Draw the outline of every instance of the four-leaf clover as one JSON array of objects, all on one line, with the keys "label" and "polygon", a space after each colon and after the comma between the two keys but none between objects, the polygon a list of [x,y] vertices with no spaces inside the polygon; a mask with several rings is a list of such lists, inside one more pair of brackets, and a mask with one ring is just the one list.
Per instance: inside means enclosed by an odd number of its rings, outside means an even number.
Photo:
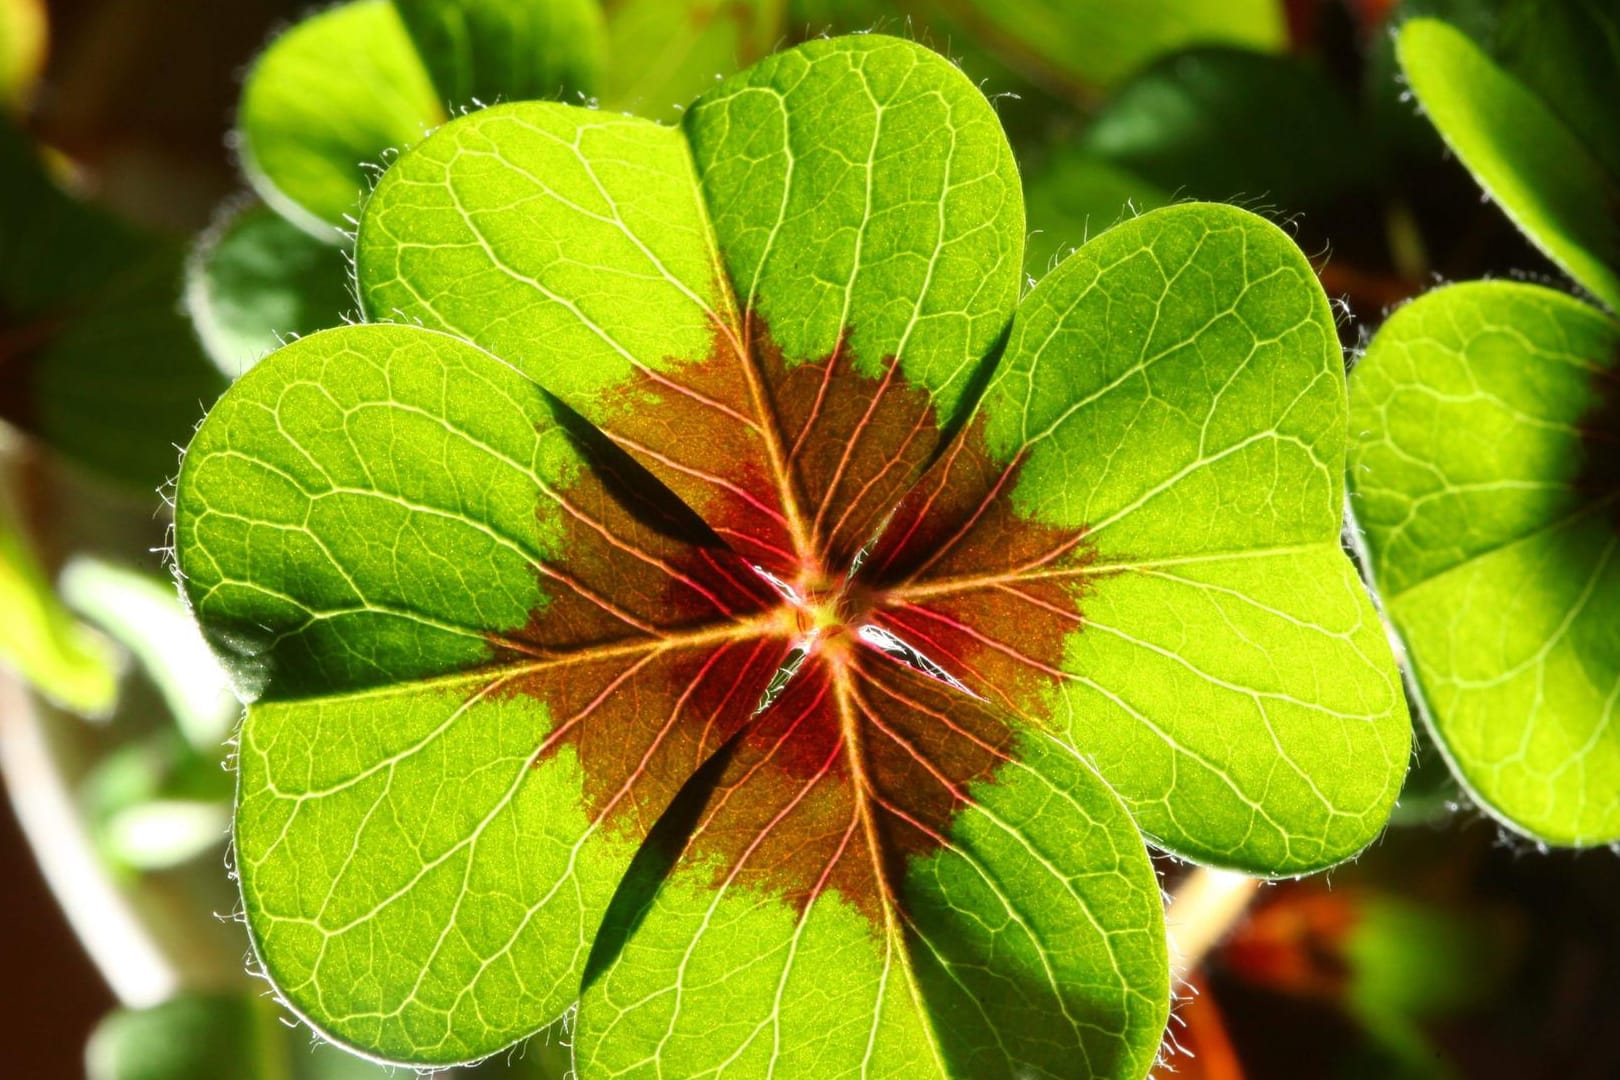
[{"label": "four-leaf clover", "polygon": [[478,1059],[534,1032],[577,1001],[576,1058],[581,1075],[1142,1075],[1156,1056],[1168,1004],[1167,956],[1158,884],[1140,836],[1182,856],[1265,875],[1302,874],[1350,857],[1382,828],[1408,762],[1407,713],[1380,623],[1340,545],[1347,404],[1335,326],[1305,258],[1275,226],[1238,209],[1188,203],[1140,217],[1095,238],[1020,300],[1024,215],[1013,156],[989,103],[951,64],[917,45],[876,35],[818,41],[772,56],[702,96],[676,128],[549,102],[501,105],[453,121],[391,166],[362,211],[355,254],[366,323],[302,338],[242,377],[196,434],[177,485],[177,560],[195,612],[251,702],[241,735],[236,847],[249,930],[268,974],[290,1006],[331,1037],[388,1060],[434,1065]]}]

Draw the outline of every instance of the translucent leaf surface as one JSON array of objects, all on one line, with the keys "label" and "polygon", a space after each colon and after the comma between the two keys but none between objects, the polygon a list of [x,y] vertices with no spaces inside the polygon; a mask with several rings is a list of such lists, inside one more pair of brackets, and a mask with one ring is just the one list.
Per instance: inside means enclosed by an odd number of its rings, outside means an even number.
[{"label": "translucent leaf surface", "polygon": [[1511,283],[1477,283],[1441,289],[1400,310],[1382,329],[1354,374],[1355,512],[1364,530],[1386,609],[1403,636],[1439,743],[1476,799],[1511,826],[1550,843],[1584,845],[1620,839],[1620,744],[1613,721],[1620,704],[1620,629],[1613,616],[1620,588],[1620,325],[1593,309],[1545,288]]},{"label": "translucent leaf surface", "polygon": [[1276,229],[1241,211],[1189,204],[1122,224],[1082,250],[1018,305],[1024,215],[1012,156],[989,103],[956,68],[916,44],[875,36],[819,41],[773,56],[703,95],[676,128],[549,103],[500,106],[453,121],[393,165],[366,206],[357,241],[358,281],[368,316],[398,321],[325,331],[280,350],[238,382],[197,434],[178,487],[177,553],[197,615],[249,698],[236,835],[249,925],[271,977],[295,1008],[336,1038],[392,1059],[439,1064],[485,1055],[537,1029],[576,999],[580,1074],[778,1069],[785,1074],[1141,1076],[1155,1056],[1168,1002],[1159,892],[1138,826],[1182,852],[1267,873],[1300,873],[1351,855],[1380,827],[1406,765],[1408,724],[1378,620],[1337,545],[1346,418],[1342,369],[1326,302],[1297,249]]},{"label": "translucent leaf surface", "polygon": [[202,354],[174,301],[181,275],[181,253],[163,240],[143,235],[57,187],[33,148],[8,127],[0,127],[0,417],[37,437],[71,460],[120,485],[151,492],[174,475],[180,447],[224,382]]},{"label": "translucent leaf surface", "polygon": [[570,97],[590,89],[601,54],[600,17],[590,0],[351,0],[301,21],[269,46],[248,74],[239,108],[238,121],[242,167],[265,202],[317,238],[336,244],[357,214],[362,193],[386,156],[414,143],[456,111],[480,102],[538,97]]},{"label": "translucent leaf surface", "polygon": [[1460,31],[1434,19],[1412,19],[1401,28],[1397,50],[1405,76],[1437,130],[1488,192],[1531,240],[1611,310],[1620,309],[1620,191],[1617,180],[1543,99],[1492,60]]}]

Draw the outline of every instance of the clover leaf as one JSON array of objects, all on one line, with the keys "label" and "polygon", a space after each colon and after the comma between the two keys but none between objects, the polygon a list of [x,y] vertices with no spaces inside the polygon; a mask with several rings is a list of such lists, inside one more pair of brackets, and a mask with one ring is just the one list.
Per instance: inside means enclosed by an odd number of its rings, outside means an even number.
[{"label": "clover leaf", "polygon": [[1378,334],[1353,376],[1353,428],[1363,435],[1352,459],[1356,510],[1387,612],[1402,634],[1440,744],[1477,801],[1508,824],[1546,842],[1575,846],[1620,839],[1620,743],[1611,730],[1620,699],[1620,630],[1612,616],[1620,588],[1620,325],[1600,311],[1541,286],[1479,281],[1440,289],[1399,310]]},{"label": "clover leaf", "polygon": [[1142,842],[1259,874],[1302,874],[1353,855],[1383,826],[1406,766],[1411,728],[1381,625],[1339,543],[1347,401],[1327,302],[1299,250],[1273,225],[1237,209],[1187,203],[1122,224],[1081,249],[1019,302],[1024,222],[1016,167],[991,105],[959,71],[920,45],[875,35],[815,41],[764,60],[701,97],[676,128],[549,102],[501,105],[454,120],[390,167],[361,215],[356,252],[360,299],[375,322],[316,333],[275,352],[228,391],[190,445],[177,489],[177,558],[189,602],[247,698],[234,838],[248,925],[264,968],[292,1008],[333,1038],[389,1060],[438,1065],[483,1057],[537,1030],[575,1002],[579,1073],[662,1072],[1141,1075],[1155,1058],[1168,1005],[1167,957],[1158,884]]},{"label": "clover leaf", "polygon": [[[1584,846],[1620,840],[1620,743],[1611,730],[1620,699],[1620,635],[1609,612],[1620,599],[1620,324],[1609,314],[1543,286],[1478,281],[1436,290],[1397,312],[1376,335],[1352,377],[1355,511],[1387,612],[1402,638],[1434,739],[1475,801],[1505,824],[1544,843]],[[1620,300],[1620,244],[1613,220],[1620,138],[1577,115],[1580,99],[1601,103],[1616,76],[1614,55],[1601,45],[1620,30],[1613,18],[1586,4],[1554,12],[1532,5],[1510,5],[1491,38],[1500,62],[1451,24],[1413,19],[1400,30],[1398,53],[1417,97],[1443,137],[1525,233],[1612,311]],[[1549,41],[1571,59],[1560,72],[1550,67]],[[1596,45],[1564,48],[1583,34]]]},{"label": "clover leaf", "polygon": [[602,31],[596,0],[351,0],[300,22],[269,46],[248,74],[238,112],[239,147],[244,173],[267,204],[316,237],[335,245],[367,186],[367,166],[378,164],[384,154],[414,143],[456,109],[482,100],[559,96],[589,89],[595,78]]},{"label": "clover leaf", "polygon": [[[1611,310],[1620,309],[1620,232],[1614,213],[1620,194],[1620,173],[1612,171],[1620,157],[1620,142],[1607,127],[1605,144],[1593,144],[1578,115],[1570,123],[1553,103],[1491,57],[1460,30],[1437,19],[1410,19],[1399,32],[1397,50],[1403,73],[1435,127],[1484,188],[1533,243]],[[1600,103],[1610,96],[1620,66],[1612,52],[1620,22],[1609,16],[1588,33],[1608,50],[1607,76],[1595,71],[1583,102]]]},{"label": "clover leaf", "polygon": [[186,264],[184,304],[203,349],[226,376],[234,378],[287,339],[334,325],[357,306],[350,290],[348,269],[340,253],[265,206],[252,203],[228,207],[214,226],[200,236]]}]

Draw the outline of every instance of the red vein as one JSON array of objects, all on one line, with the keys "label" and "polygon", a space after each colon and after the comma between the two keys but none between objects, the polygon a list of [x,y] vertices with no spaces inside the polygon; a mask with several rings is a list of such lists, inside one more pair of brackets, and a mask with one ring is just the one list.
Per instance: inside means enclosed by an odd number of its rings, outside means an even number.
[{"label": "red vein", "polygon": [[753,312],[744,313],[743,336],[750,344],[742,350],[744,361],[741,366],[748,382],[749,393],[762,424],[760,431],[767,448],[767,456],[778,490],[790,535],[801,564],[808,558],[811,547],[786,456],[782,444],[781,422],[770,403],[762,381],[763,375],[752,345]]},{"label": "red vein", "polygon": [[994,638],[989,637],[968,624],[921,606],[915,606],[907,609],[927,618],[943,623],[971,638],[995,650],[1002,652],[1013,659],[1035,670],[1041,671],[1061,679],[1071,678],[1066,672],[1039,661]]},{"label": "red vein", "polygon": [[902,735],[883,722],[878,711],[870,706],[852,686],[850,691],[857,707],[871,725],[905,751],[946,789],[955,800],[962,803],[968,802],[967,795],[926,756]]},{"label": "red vein", "polygon": [[905,454],[919,434],[927,428],[927,417],[925,413],[919,413],[914,421],[912,428],[900,446],[876,473],[865,483],[848,504],[828,535],[826,544],[830,545],[832,538],[841,534],[849,518],[861,504],[874,487],[899,463],[905,459]]},{"label": "red vein", "polygon": [[685,585],[706,600],[720,613],[729,616],[734,614],[733,609],[708,588],[667,561],[622,540],[602,524],[554,492],[543,488],[553,501],[577,520],[583,523],[596,532],[612,547],[628,554],[662,571],[672,580]]},{"label": "red vein", "polygon": [[[637,765],[627,776],[625,781],[592,821],[593,825],[601,824],[644,774],[651,759],[661,746],[688,702],[730,646],[729,641],[717,649],[706,659],[702,667],[687,683],[685,688],[670,710],[664,723],[652,738]],[[547,745],[553,741],[548,736]]]},{"label": "red vein", "polygon": [[791,522],[782,512],[762,501],[752,493],[721,476],[678,462],[666,455],[620,434],[607,433],[614,443],[636,456],[643,456],[674,471],[693,477],[705,483],[729,492],[786,526],[791,526]]},{"label": "red vein", "polygon": [[873,679],[868,682],[880,692],[905,707],[932,718],[946,728],[972,743],[992,756],[1009,763],[1013,759],[998,747],[985,741],[974,733],[955,722],[948,713],[928,707],[899,692],[877,680]]},{"label": "red vein", "polygon": [[823,368],[823,376],[811,408],[787,457],[790,463],[796,459],[819,417],[829,389],[835,375],[836,365],[844,347],[845,337],[841,336],[835,346],[833,354]]},{"label": "red vein", "polygon": [[730,417],[758,433],[760,429],[757,421],[721,402],[700,393],[690,387],[674,381],[652,368],[638,362],[633,366],[650,380],[666,387],[696,403],[712,408]]},{"label": "red vein", "polygon": [[1050,551],[1013,569],[987,574],[935,579],[917,582],[916,577],[889,590],[888,595],[898,601],[913,601],[1029,582],[1083,577],[1094,571],[1092,567],[1081,565],[1045,570],[1047,566],[1073,551],[1085,541],[1087,534],[1083,529],[1076,529],[1072,535]]},{"label": "red vein", "polygon": [[863,434],[869,427],[876,409],[893,382],[899,364],[897,359],[887,367],[881,381],[868,400],[865,412],[855,426],[850,438],[846,441],[838,464],[825,490],[825,496],[814,520],[813,528],[819,536],[825,513],[831,504],[833,496],[837,491]]}]

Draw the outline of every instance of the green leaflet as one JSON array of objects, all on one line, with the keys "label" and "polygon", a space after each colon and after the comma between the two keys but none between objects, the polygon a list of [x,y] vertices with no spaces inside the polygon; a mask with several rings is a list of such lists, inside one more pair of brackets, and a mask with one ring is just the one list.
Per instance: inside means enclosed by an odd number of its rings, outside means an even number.
[{"label": "green leaflet", "polygon": [[301,22],[276,40],[256,61],[245,82],[237,119],[241,167],[258,194],[280,214],[318,238],[337,245],[346,220],[354,218],[367,185],[366,166],[380,164],[385,153],[412,144],[446,117],[446,107],[431,81],[391,0],[352,0]]},{"label": "green leaflet", "polygon": [[438,1065],[486,1055],[540,1028],[575,1000],[581,1075],[778,1068],[792,1074],[1141,1076],[1154,1060],[1169,1000],[1162,911],[1139,825],[1179,851],[1264,873],[1301,873],[1347,857],[1381,825],[1407,762],[1406,713],[1376,618],[1339,546],[1345,390],[1327,304],[1297,248],[1245,212],[1188,204],[1122,224],[1082,250],[1018,305],[1024,215],[1011,153],[988,102],[954,67],[914,43],[869,36],[808,43],[720,83],[673,128],[553,103],[506,104],[454,120],[394,163],[367,204],[357,232],[357,285],[371,324],[321,332],[278,350],[237,383],[195,436],[177,488],[177,558],[198,620],[251,702],[242,732],[236,846],[254,946],[282,995],[321,1031],[386,1059]]},{"label": "green leaflet", "polygon": [[[1397,49],[1405,76],[1434,125],[1483,186],[1532,241],[1611,310],[1620,309],[1620,226],[1614,210],[1620,203],[1620,183],[1543,99],[1490,59],[1460,31],[1433,19],[1412,19],[1402,27]],[[1594,92],[1607,94],[1609,86]]]},{"label": "green leaflet", "polygon": [[1620,838],[1620,746],[1610,733],[1620,691],[1620,641],[1611,612],[1620,594],[1620,534],[1616,534],[1616,358],[1620,356],[1620,327],[1601,313],[1548,289],[1510,283],[1474,283],[1437,290],[1401,310],[1382,328],[1354,375],[1354,427],[1360,439],[1351,467],[1356,511],[1388,611],[1407,647],[1435,734],[1458,774],[1481,804],[1512,827],[1550,843],[1582,846]]},{"label": "green leaflet", "polygon": [[200,238],[186,265],[185,308],[208,355],[227,377],[233,378],[288,339],[338,324],[356,307],[343,255],[264,206],[250,205],[235,209]]},{"label": "green leaflet", "polygon": [[370,175],[386,156],[416,142],[454,111],[481,100],[574,94],[589,89],[600,54],[600,20],[590,0],[352,0],[298,23],[263,52],[246,80],[237,116],[243,169],[259,195],[278,212],[316,237],[336,245],[356,214]]},{"label": "green leaflet", "polygon": [[[1354,855],[1382,829],[1405,772],[1411,732],[1380,622],[1339,546],[1347,402],[1331,313],[1303,255],[1278,229],[1237,208],[1190,204],[1147,213],[1093,239],[1043,280],[1020,305],[1001,367],[979,410],[987,453],[1002,469],[1026,548],[1009,553],[1003,570],[901,589],[921,606],[901,620],[917,636],[946,642],[1004,592],[1018,590],[1026,607],[1075,604],[1074,627],[1041,679],[1030,610],[1005,619],[1003,635],[960,646],[990,693],[1024,690],[1007,702],[1053,727],[1098,767],[1156,843],[1200,861],[1266,874],[1304,873]],[[930,553],[924,565],[949,567],[1007,526],[985,518]]]}]

